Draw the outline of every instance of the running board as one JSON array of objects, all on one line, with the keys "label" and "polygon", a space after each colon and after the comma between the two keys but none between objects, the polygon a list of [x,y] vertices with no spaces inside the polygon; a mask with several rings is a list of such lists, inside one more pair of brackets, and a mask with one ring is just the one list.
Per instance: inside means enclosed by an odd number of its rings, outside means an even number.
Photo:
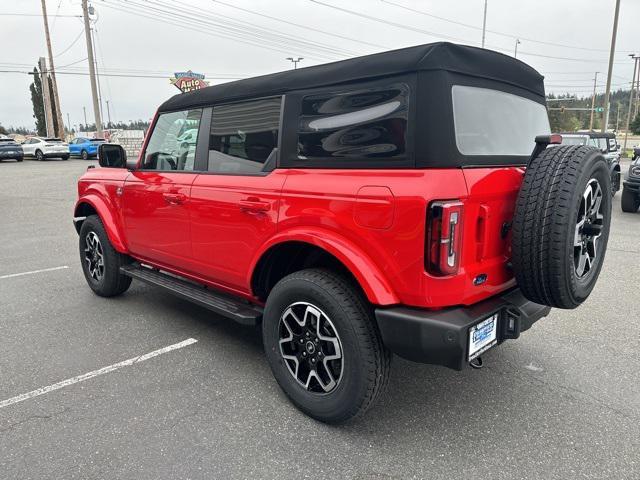
[{"label": "running board", "polygon": [[133,278],[164,289],[172,294],[201,306],[221,315],[232,319],[241,324],[248,325],[257,325],[261,319],[263,311],[261,307],[249,303],[215,291],[169,274],[133,263],[120,268],[121,273]]}]

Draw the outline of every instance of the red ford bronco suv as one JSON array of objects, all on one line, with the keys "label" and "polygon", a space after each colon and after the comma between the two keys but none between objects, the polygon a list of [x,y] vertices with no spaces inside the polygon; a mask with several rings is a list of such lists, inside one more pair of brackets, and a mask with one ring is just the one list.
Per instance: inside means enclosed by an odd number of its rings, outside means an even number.
[{"label": "red ford bronco suv", "polygon": [[[600,273],[607,244],[611,212],[611,182],[607,163],[599,150],[586,146],[547,146],[561,141],[550,133],[542,76],[521,61],[492,51],[446,43],[435,43],[218,85],[171,98],[159,107],[139,158],[130,162],[119,145],[104,144],[99,147],[99,168],[89,169],[79,181],[74,217],[83,269],[89,286],[101,297],[123,294],[134,278],[152,284],[244,324],[261,325],[266,356],[278,384],[297,407],[320,421],[339,423],[364,412],[376,400],[387,380],[392,352],[408,359],[457,369],[481,365],[481,354],[508,339],[516,339],[553,308],[575,308],[588,297]],[[180,141],[187,130],[195,134],[192,142]]]}]

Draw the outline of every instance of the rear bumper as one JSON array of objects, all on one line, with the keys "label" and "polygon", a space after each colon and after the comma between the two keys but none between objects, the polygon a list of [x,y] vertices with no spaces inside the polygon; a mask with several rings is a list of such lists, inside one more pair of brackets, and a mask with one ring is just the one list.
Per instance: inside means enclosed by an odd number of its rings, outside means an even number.
[{"label": "rear bumper", "polygon": [[469,328],[494,314],[499,313],[497,339],[498,344],[508,339],[518,338],[521,332],[528,330],[537,321],[549,314],[550,307],[537,304],[526,299],[518,288],[467,307],[458,307],[434,311],[403,307],[379,308],[374,311],[383,341],[388,348],[399,356],[416,362],[440,365],[460,371],[467,364],[469,333]]}]

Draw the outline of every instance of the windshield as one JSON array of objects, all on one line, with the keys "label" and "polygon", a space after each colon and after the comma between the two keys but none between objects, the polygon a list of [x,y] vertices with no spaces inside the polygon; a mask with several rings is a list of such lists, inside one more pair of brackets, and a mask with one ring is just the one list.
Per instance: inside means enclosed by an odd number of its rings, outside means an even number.
[{"label": "windshield", "polygon": [[546,107],[542,104],[513,94],[491,89],[454,85],[452,91],[454,120],[457,148],[464,155],[489,155],[526,156],[530,155],[535,145],[535,136],[551,133]]}]

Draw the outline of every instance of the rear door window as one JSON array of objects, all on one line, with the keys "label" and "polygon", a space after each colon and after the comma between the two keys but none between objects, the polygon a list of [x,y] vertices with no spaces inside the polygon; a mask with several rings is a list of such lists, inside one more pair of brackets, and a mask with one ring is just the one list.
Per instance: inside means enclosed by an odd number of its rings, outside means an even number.
[{"label": "rear door window", "polygon": [[274,160],[277,149],[279,136],[280,113],[282,101],[281,97],[268,98],[215,106],[213,108],[210,133],[208,167],[209,172],[223,174],[254,174],[263,171],[270,162]]},{"label": "rear door window", "polygon": [[456,145],[462,155],[525,156],[530,155],[535,145],[535,136],[551,133],[546,107],[542,104],[520,96],[492,89],[458,85],[453,85],[452,92]]}]

